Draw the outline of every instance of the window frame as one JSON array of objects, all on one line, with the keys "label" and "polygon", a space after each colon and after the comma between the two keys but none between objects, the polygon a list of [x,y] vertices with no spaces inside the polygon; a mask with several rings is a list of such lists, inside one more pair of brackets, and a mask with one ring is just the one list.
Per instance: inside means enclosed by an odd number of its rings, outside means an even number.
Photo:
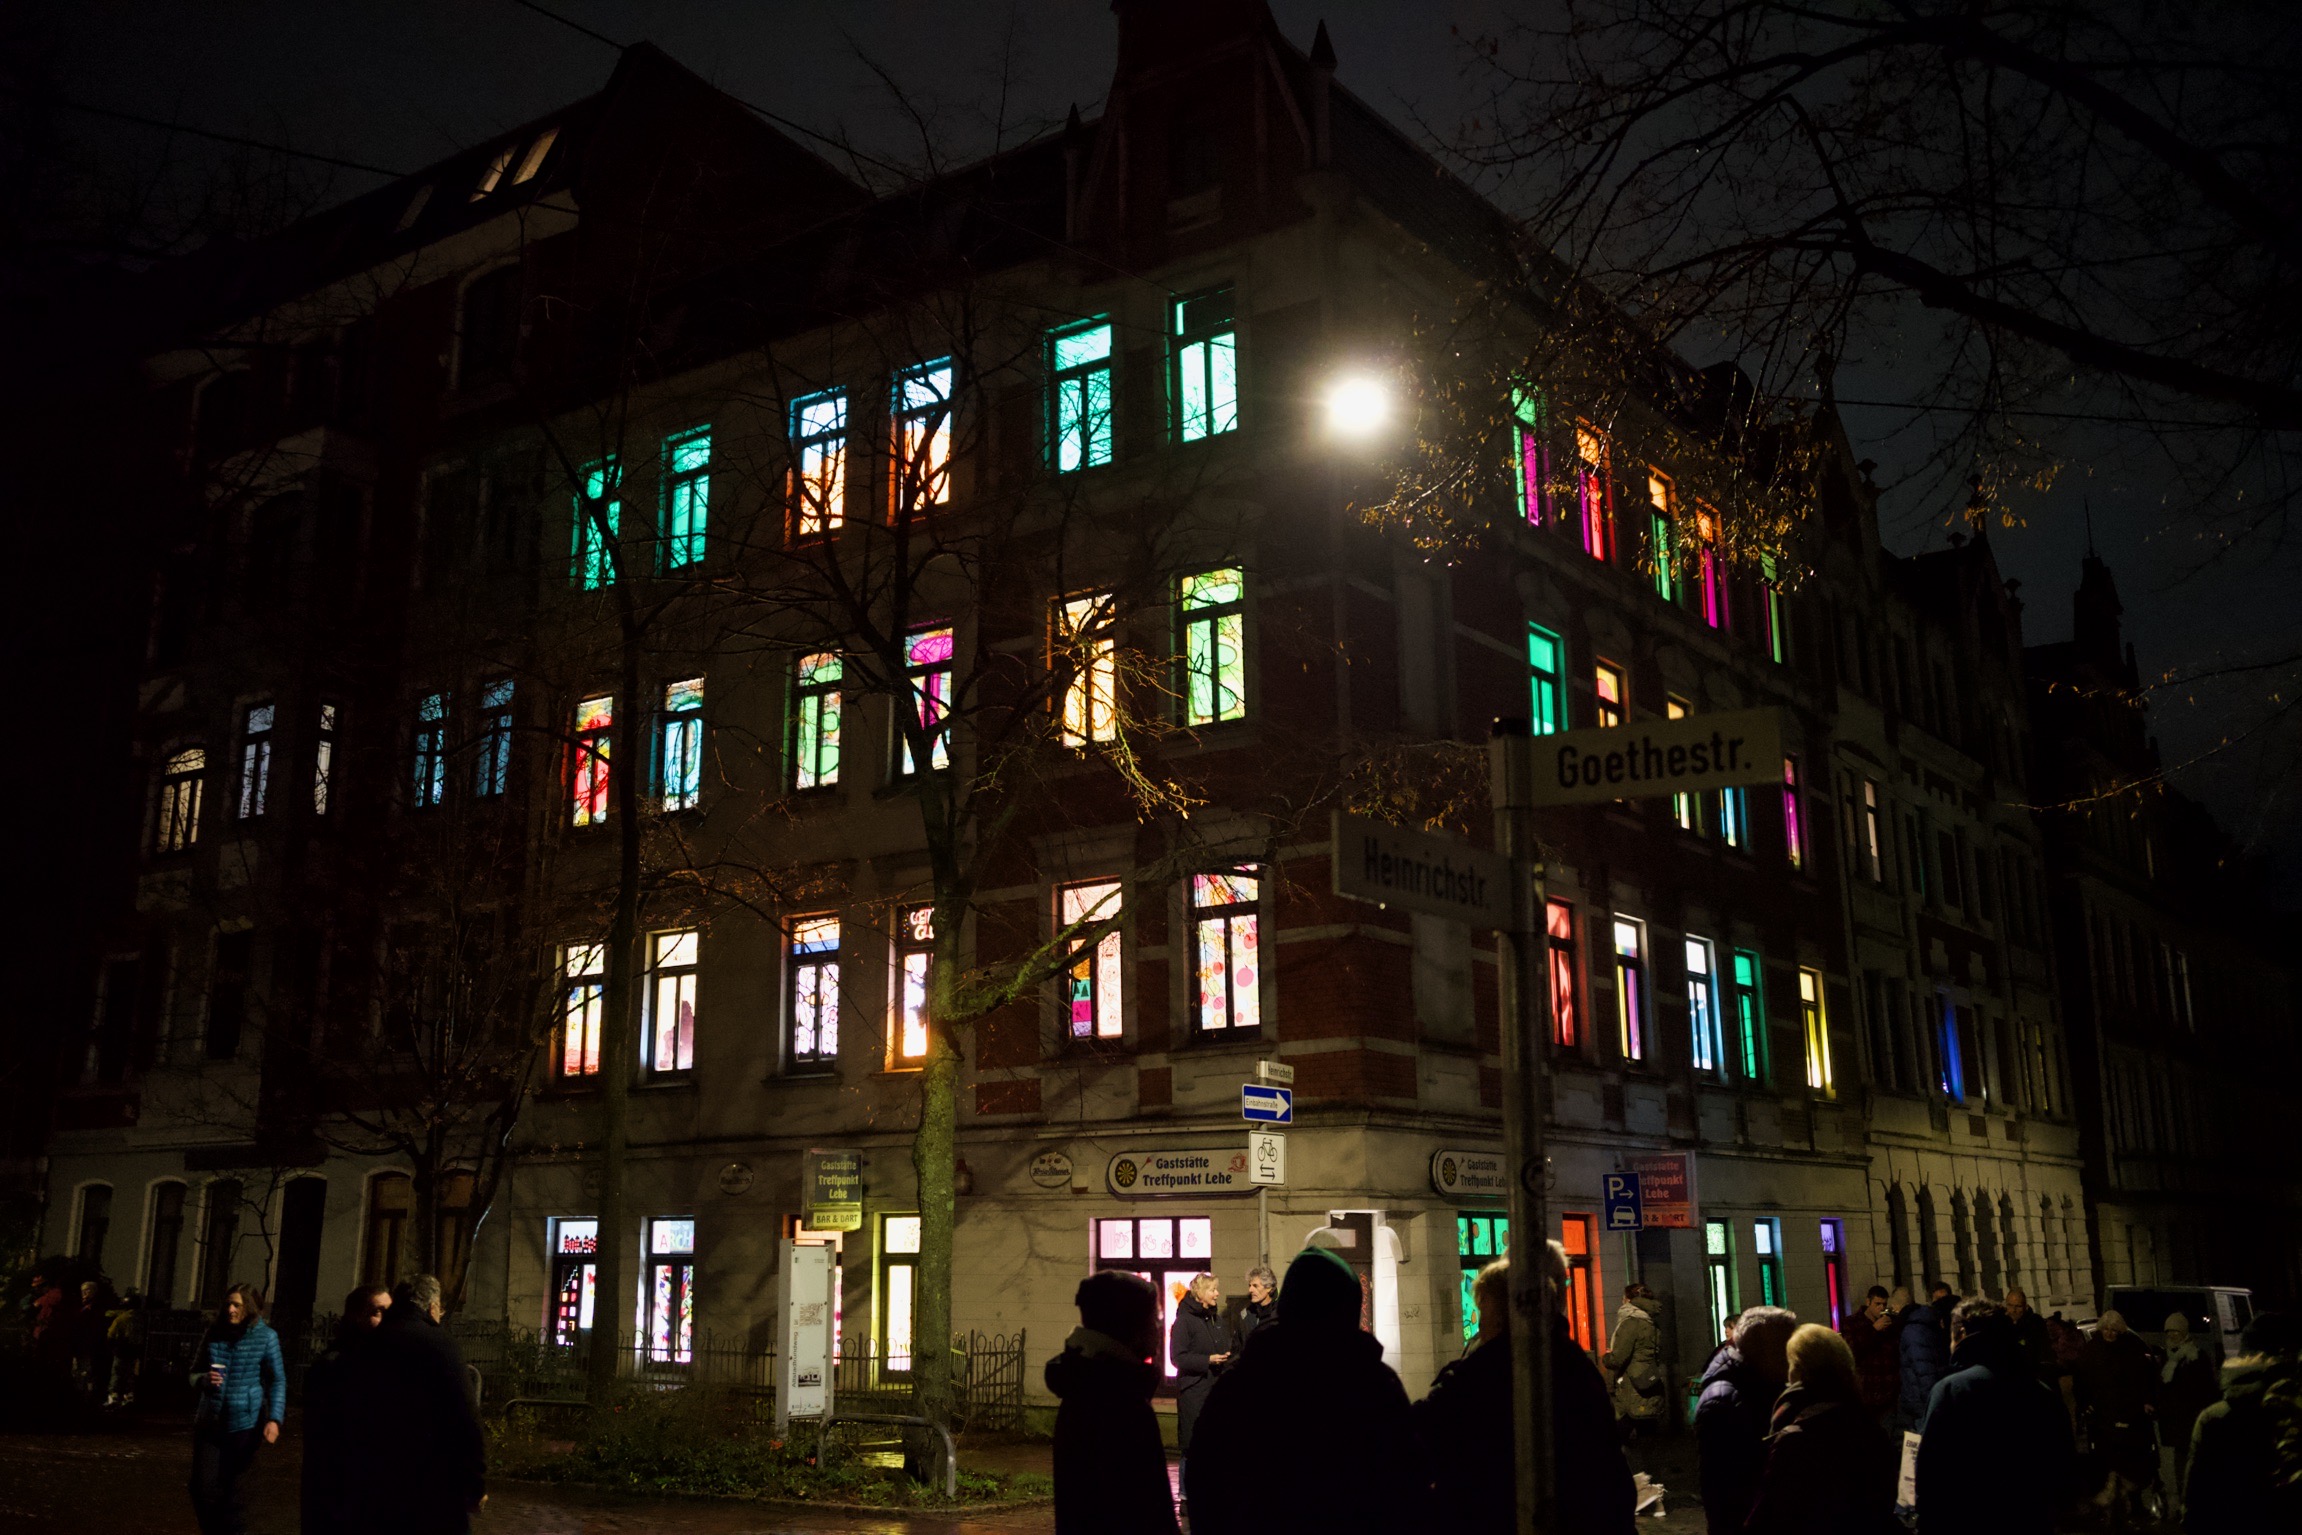
[{"label": "window frame", "polygon": [[187,852],[198,846],[208,757],[202,743],[181,743],[165,755],[155,788],[155,812],[151,851],[157,856]]},{"label": "window frame", "polygon": [[613,760],[616,696],[610,691],[580,699],[573,710],[570,737],[569,776],[569,807],[572,827],[580,828],[606,824],[613,812]]},{"label": "window frame", "polygon": [[1656,594],[1666,603],[1677,606],[1681,600],[1676,565],[1675,530],[1676,519],[1675,486],[1672,478],[1651,465],[1647,471],[1648,536],[1651,565],[1650,576]]},{"label": "window frame", "polygon": [[[901,780],[950,769],[952,756],[951,713],[956,672],[956,624],[945,622],[916,625],[905,631],[903,640],[905,699],[895,714],[894,776]],[[921,726],[931,732],[927,766],[923,769],[914,761],[911,734],[902,715],[905,708],[915,709]],[[946,642],[943,656],[922,656],[922,645],[931,648],[938,635]]]},{"label": "window frame", "polygon": [[418,810],[435,809],[444,804],[447,784],[448,733],[452,699],[445,688],[420,695],[411,736],[410,808]]},{"label": "window frame", "polygon": [[[1044,342],[1045,360],[1049,382],[1046,425],[1049,464],[1058,476],[1110,465],[1115,455],[1115,346],[1111,316],[1105,312],[1048,329]],[[1102,351],[1067,364],[1062,361],[1066,342],[1101,335]]]},{"label": "window frame", "polygon": [[[640,1302],[647,1332],[636,1341],[648,1364],[688,1365],[693,1362],[694,1334],[694,1286],[699,1220],[692,1216],[649,1216],[643,1230]],[[684,1249],[665,1242],[664,1227],[674,1228],[668,1235],[676,1243],[682,1223],[686,1228]]]},{"label": "window frame", "polygon": [[1574,903],[1564,897],[1545,897],[1545,940],[1546,972],[1551,1011],[1550,1037],[1555,1048],[1567,1052],[1582,1051],[1587,1030],[1580,971],[1581,954]]},{"label": "window frame", "polygon": [[483,683],[480,690],[481,727],[473,783],[474,798],[501,798],[508,792],[515,721],[516,682],[510,678],[496,678]]},{"label": "window frame", "polygon": [[[614,454],[585,465],[581,470],[581,488],[574,497],[571,579],[579,590],[595,591],[614,584],[621,575],[621,464]],[[605,509],[597,519],[586,508],[595,504]]]},{"label": "window frame", "polygon": [[[798,397],[788,406],[787,437],[790,447],[790,492],[788,500],[793,542],[832,536],[844,526],[849,427],[848,390],[833,388]],[[814,420],[815,410],[828,406],[829,419]]]},{"label": "window frame", "polygon": [[[1179,443],[1188,445],[1238,431],[1242,393],[1240,386],[1236,284],[1223,283],[1170,300],[1172,359],[1169,375],[1173,402],[1173,438]],[[1221,313],[1210,319],[1209,306]],[[1193,306],[1201,306],[1201,313],[1194,317]],[[1195,391],[1201,403],[1193,405]]]},{"label": "window frame", "polygon": [[1065,746],[1082,751],[1116,740],[1119,732],[1117,638],[1112,592],[1102,591],[1056,600],[1051,606],[1051,666],[1061,668],[1068,653],[1075,668],[1055,699],[1059,737]]},{"label": "window frame", "polygon": [[1731,629],[1731,597],[1723,577],[1719,547],[1719,520],[1717,510],[1698,500],[1695,504],[1697,543],[1695,567],[1695,593],[1698,609],[1706,626],[1716,632]]},{"label": "window frame", "polygon": [[[661,567],[665,574],[704,564],[708,548],[709,507],[712,471],[713,427],[707,423],[665,437],[662,443],[663,472],[659,483]],[[701,457],[691,460],[686,456],[700,445]]]},{"label": "window frame", "polygon": [[1777,1217],[1755,1217],[1751,1219],[1753,1255],[1759,1278],[1761,1306],[1788,1307],[1787,1280],[1782,1249],[1781,1222]]},{"label": "window frame", "polygon": [[[1530,733],[1537,736],[1562,733],[1570,724],[1566,683],[1566,650],[1560,636],[1552,630],[1530,621],[1527,626],[1527,662],[1529,678]],[[1545,668],[1540,651],[1545,646],[1549,652],[1549,666]]]},{"label": "window frame", "polygon": [[663,814],[697,810],[700,804],[705,726],[704,716],[705,678],[699,676],[665,684],[657,733],[658,807]]},{"label": "window frame", "polygon": [[[895,372],[889,387],[890,517],[895,520],[949,503],[952,493],[956,363],[949,355],[913,364]],[[939,374],[942,393],[923,400],[912,392],[919,385],[933,386]],[[912,435],[925,427],[918,442]]]},{"label": "window frame", "polygon": [[[561,1000],[558,1049],[554,1052],[553,1077],[563,1082],[580,1082],[596,1078],[603,1068],[603,1054],[606,972],[606,947],[604,943],[563,943],[560,958]],[[581,1018],[580,1044],[576,1028]]]},{"label": "window frame", "polygon": [[1760,559],[1760,572],[1765,604],[1765,634],[1768,657],[1774,664],[1788,666],[1791,660],[1791,641],[1786,593],[1783,589],[1777,560],[1773,554],[1761,554]]},{"label": "window frame", "polygon": [[[1618,1030],[1617,1046],[1622,1061],[1643,1064],[1649,1057],[1651,1008],[1646,925],[1641,919],[1610,912],[1611,951]],[[1633,940],[1628,951],[1623,947],[1626,932]]]},{"label": "window frame", "polygon": [[1530,527],[1541,528],[1549,524],[1548,447],[1547,400],[1540,389],[1523,383],[1513,389],[1513,472],[1521,519]]},{"label": "window frame", "polygon": [[[643,1069],[653,1078],[684,1076],[693,1071],[697,996],[700,985],[700,928],[657,931],[649,934],[643,1034]],[[674,1012],[668,1036],[664,1017],[667,995]],[[672,1056],[668,1065],[664,1059],[667,1042]]]},{"label": "window frame", "polygon": [[[1183,725],[1193,729],[1243,721],[1249,714],[1247,653],[1246,574],[1244,566],[1227,566],[1188,573],[1177,579],[1177,611],[1180,636],[1177,652],[1182,684],[1178,690]],[[1229,686],[1222,679],[1225,646],[1236,660],[1236,687]],[[1224,591],[1223,577],[1229,577],[1229,594],[1198,601],[1196,593]],[[1201,708],[1203,680],[1205,708]]]},{"label": "window frame", "polygon": [[1611,474],[1611,444],[1603,431],[1579,417],[1573,426],[1574,444],[1572,475],[1578,535],[1585,553],[1602,563],[1612,564],[1615,548]]},{"label": "window frame", "polygon": [[[784,924],[783,941],[787,972],[784,989],[786,1014],[784,1034],[787,1066],[795,1071],[822,1072],[835,1068],[838,1056],[841,995],[842,918],[835,913],[795,914]],[[813,1012],[812,1037],[809,1048],[801,1049],[800,1036],[803,1016]],[[819,941],[828,931],[828,945]],[[825,1044],[827,1020],[829,1044]]]},{"label": "window frame", "polygon": [[1735,1038],[1743,1081],[1756,1087],[1768,1083],[1771,1073],[1766,995],[1766,974],[1763,956],[1756,950],[1733,948],[1728,969],[1729,1001],[1734,1010]]},{"label": "window frame", "polygon": [[1786,862],[1793,871],[1803,871],[1806,863],[1806,825],[1801,796],[1802,787],[1797,753],[1786,753],[1783,759],[1783,778],[1781,794]]},{"label": "window frame", "polygon": [[[1677,792],[1670,796],[1671,815],[1676,825],[1682,830],[1699,837],[1706,834],[1706,796],[1699,792]],[[1686,700],[1675,697],[1666,697],[1666,718],[1675,721],[1689,717],[1691,710]]]},{"label": "window frame", "polygon": [[1078,1046],[1124,1039],[1127,980],[1124,929],[1127,914],[1124,882],[1116,876],[1063,883],[1054,888],[1054,919],[1058,933],[1082,922],[1118,918],[1118,923],[1092,946],[1075,942],[1060,975],[1064,1039]]},{"label": "window frame", "polygon": [[[936,938],[933,905],[907,904],[897,907],[893,937],[887,1059],[889,1071],[920,1069],[927,1059],[932,1045],[932,995]],[[917,1049],[906,1048],[916,1033]]]},{"label": "window frame", "polygon": [[[1630,681],[1628,668],[1603,657],[1594,658],[1593,674],[1594,706],[1593,728],[1620,728],[1628,723],[1630,716]],[[1611,679],[1616,695],[1610,699],[1606,688]]]},{"label": "window frame", "polygon": [[235,819],[244,822],[262,818],[266,813],[278,707],[274,700],[265,699],[248,704],[242,711],[238,793],[235,798]]},{"label": "window frame", "polygon": [[1690,1062],[1695,1070],[1725,1081],[1729,1076],[1722,1006],[1722,992],[1714,942],[1692,934],[1683,937]]},{"label": "window frame", "polygon": [[1820,971],[1811,967],[1799,967],[1799,1009],[1806,1050],[1806,1080],[1809,1090],[1826,1098],[1835,1098],[1835,1076],[1828,1033],[1829,1025],[1824,977]]},{"label": "window frame", "polygon": [[[1189,874],[1185,887],[1186,919],[1190,945],[1190,963],[1184,970],[1185,983],[1190,989],[1191,1038],[1201,1040],[1262,1037],[1263,1011],[1261,993],[1263,978],[1261,919],[1267,873],[1260,863],[1244,862]],[[1220,929],[1223,979],[1222,1022],[1209,1023],[1211,998],[1203,968],[1209,929]],[[1251,881],[1252,887],[1244,900],[1208,900],[1206,894],[1228,888],[1214,882]],[[1240,1022],[1242,998],[1253,1016]],[[1247,976],[1241,978],[1243,952]]]},{"label": "window frame", "polygon": [[333,796],[333,774],[335,750],[341,707],[333,702],[323,700],[317,705],[312,786],[312,806],[314,815],[320,817],[328,816]]},{"label": "window frame", "polygon": [[1724,1339],[1727,1322],[1740,1315],[1739,1296],[1739,1276],[1736,1271],[1732,1221],[1705,1220],[1702,1224],[1706,1278],[1706,1300],[1713,1323],[1713,1344]]},{"label": "window frame", "polygon": [[793,662],[788,784],[794,793],[836,788],[840,779],[843,712],[844,657],[835,650],[796,656]]}]

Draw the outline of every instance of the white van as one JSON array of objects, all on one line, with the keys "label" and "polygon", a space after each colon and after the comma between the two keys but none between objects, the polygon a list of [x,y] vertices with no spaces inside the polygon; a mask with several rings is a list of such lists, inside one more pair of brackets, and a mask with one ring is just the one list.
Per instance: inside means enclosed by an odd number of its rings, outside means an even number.
[{"label": "white van", "polygon": [[2166,1318],[2178,1312],[2190,1319],[2191,1337],[2212,1353],[2216,1367],[2242,1351],[2241,1335],[2254,1316],[2249,1288],[2171,1285],[2146,1287],[2112,1287],[2108,1293],[2108,1309],[2119,1311],[2131,1329],[2155,1347],[2164,1347]]}]

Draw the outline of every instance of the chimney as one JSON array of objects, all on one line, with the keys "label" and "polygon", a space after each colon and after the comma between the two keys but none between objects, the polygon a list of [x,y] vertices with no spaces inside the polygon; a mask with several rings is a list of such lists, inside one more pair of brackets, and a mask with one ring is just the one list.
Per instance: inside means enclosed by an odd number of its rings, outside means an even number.
[{"label": "chimney", "polygon": [[1314,166],[1325,167],[1331,163],[1331,88],[1336,65],[1336,56],[1324,18],[1319,21],[1309,57],[1311,68],[1311,98],[1312,158]]}]

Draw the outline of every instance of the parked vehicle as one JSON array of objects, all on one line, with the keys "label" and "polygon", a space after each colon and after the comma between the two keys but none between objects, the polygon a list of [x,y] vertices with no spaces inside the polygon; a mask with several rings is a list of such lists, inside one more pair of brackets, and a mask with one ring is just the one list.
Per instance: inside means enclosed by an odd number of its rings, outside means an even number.
[{"label": "parked vehicle", "polygon": [[2174,1285],[2146,1287],[2113,1287],[2108,1293],[2108,1308],[2119,1312],[2132,1330],[2157,1350],[2165,1346],[2164,1326],[2167,1316],[2179,1312],[2190,1319],[2192,1338],[2210,1351],[2217,1370],[2230,1357],[2241,1352],[2240,1337],[2254,1314],[2249,1288]]}]

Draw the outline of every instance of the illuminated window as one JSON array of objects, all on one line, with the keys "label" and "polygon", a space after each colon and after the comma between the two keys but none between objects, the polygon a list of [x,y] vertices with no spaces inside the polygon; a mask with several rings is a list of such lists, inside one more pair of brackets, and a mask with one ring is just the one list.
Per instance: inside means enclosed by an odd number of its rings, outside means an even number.
[{"label": "illuminated window", "polygon": [[1882,852],[1880,796],[1877,782],[1865,779],[1862,784],[1862,844],[1866,873],[1874,883],[1883,882],[1885,875]]},{"label": "illuminated window", "polygon": [[1638,1062],[1646,1057],[1645,1021],[1647,1004],[1643,925],[1635,920],[1618,917],[1612,921],[1618,1045],[1624,1059]]},{"label": "illuminated window", "polygon": [[891,394],[893,481],[894,510],[898,516],[949,501],[951,484],[952,402],[953,366],[949,357],[911,367],[896,375]]},{"label": "illuminated window", "polygon": [[507,793],[514,731],[514,682],[509,679],[497,679],[483,685],[480,694],[480,728],[479,749],[474,768],[474,793],[480,797],[497,797]]},{"label": "illuminated window", "polygon": [[702,715],[704,686],[701,677],[670,683],[665,690],[659,742],[659,771],[662,808],[666,811],[693,809],[699,802],[704,725]]},{"label": "illuminated window", "polygon": [[844,391],[831,391],[799,399],[791,405],[790,435],[793,457],[793,519],[795,536],[802,538],[826,533],[843,526],[847,403]]},{"label": "illuminated window", "polygon": [[1742,1080],[1754,1084],[1764,1083],[1768,1077],[1767,1038],[1763,965],[1756,952],[1736,950],[1732,958],[1732,1001],[1736,1048]]},{"label": "illuminated window", "polygon": [[337,722],[337,706],[331,703],[319,705],[312,791],[314,813],[320,815],[326,815],[330,808]]},{"label": "illuminated window", "polygon": [[692,1361],[694,1322],[693,1286],[696,1221],[692,1217],[651,1219],[648,1223],[645,1289],[647,1358],[652,1362],[686,1364]]},{"label": "illuminated window", "polygon": [[1581,1001],[1578,984],[1579,971],[1574,909],[1569,901],[1553,898],[1546,901],[1548,976],[1552,1014],[1552,1035],[1555,1043],[1564,1048],[1576,1048],[1583,1038]]},{"label": "illuminated window", "polygon": [[1224,286],[1174,300],[1172,307],[1175,342],[1175,393],[1179,438],[1188,443],[1235,430],[1238,424],[1238,396],[1235,305],[1232,287]]},{"label": "illuminated window", "polygon": [[898,1003],[894,1047],[895,1060],[906,1062],[924,1061],[928,1051],[935,934],[932,906],[906,908],[899,913],[896,958]]},{"label": "illuminated window", "polygon": [[1565,1248],[1568,1273],[1564,1310],[1571,1335],[1581,1348],[1595,1354],[1605,1347],[1602,1292],[1597,1264],[1596,1217],[1582,1213],[1567,1213],[1561,1217],[1561,1245]]},{"label": "illuminated window", "polygon": [[919,771],[914,753],[915,737],[928,741],[929,770],[942,770],[950,765],[948,716],[951,708],[955,649],[954,631],[949,625],[913,630],[905,639],[906,677],[913,703],[911,716],[898,722],[898,774],[906,777]]},{"label": "illuminated window", "polygon": [[1728,599],[1723,577],[1719,547],[1719,522],[1715,511],[1698,503],[1696,518],[1698,544],[1696,560],[1697,594],[1704,622],[1711,628],[1722,629],[1728,625]]},{"label": "illuminated window", "polygon": [[840,762],[842,660],[835,652],[801,656],[795,664],[791,755],[794,788],[802,790],[832,786],[838,782]]},{"label": "illuminated window", "polygon": [[[1672,817],[1681,829],[1699,835],[1703,834],[1703,796],[1697,793],[1684,792],[1671,794]],[[1666,716],[1672,720],[1684,719],[1689,714],[1688,706],[1681,699],[1669,698],[1666,702]]]},{"label": "illuminated window", "polygon": [[598,696],[580,701],[574,713],[570,760],[571,774],[571,804],[573,824],[580,827],[604,823],[610,811],[610,760],[614,719],[613,696]]},{"label": "illuminated window", "polygon": [[1844,1221],[1832,1218],[1819,1220],[1819,1244],[1823,1256],[1829,1324],[1834,1330],[1841,1326],[1847,1316],[1848,1288],[1848,1265]]},{"label": "illuminated window", "polygon": [[1718,827],[1720,838],[1727,846],[1740,849],[1747,848],[1749,839],[1747,797],[1747,790],[1741,786],[1724,787],[1718,791],[1717,804]]},{"label": "illuminated window", "polygon": [[612,457],[583,470],[583,487],[574,506],[573,571],[580,588],[591,591],[611,584],[617,579],[620,555],[616,544],[620,536],[620,476],[618,462]]},{"label": "illuminated window", "polygon": [[558,128],[554,126],[543,130],[529,146],[513,177],[513,185],[521,184],[533,178],[540,169],[556,140]]},{"label": "illuminated window", "polygon": [[[1065,979],[1066,1023],[1071,1038],[1117,1039],[1123,1035],[1123,949],[1121,933],[1115,928],[1090,945],[1075,946]],[[1119,916],[1122,888],[1116,880],[1063,887],[1059,892],[1058,923],[1065,928]]]},{"label": "illuminated window", "polygon": [[693,1061],[699,934],[693,930],[651,934],[648,1001],[647,1068],[656,1074],[691,1070]]},{"label": "illuminated window", "polygon": [[1790,640],[1786,599],[1778,573],[1778,567],[1773,555],[1761,555],[1760,565],[1765,604],[1766,639],[1770,659],[1777,664],[1787,664],[1790,658]]},{"label": "illuminated window", "polygon": [[1547,428],[1546,402],[1541,392],[1527,385],[1514,390],[1513,415],[1513,469],[1518,505],[1525,522],[1532,527],[1546,525],[1547,457],[1543,436]]},{"label": "illuminated window", "polygon": [[1165,1391],[1171,1391],[1177,1374],[1169,1349],[1173,1319],[1193,1277],[1212,1268],[1212,1221],[1206,1217],[1101,1218],[1092,1223],[1095,1270],[1133,1272],[1151,1284],[1157,1297],[1157,1330]]},{"label": "illuminated window", "polygon": [[1818,971],[1802,968],[1799,972],[1800,1011],[1806,1050],[1807,1086],[1828,1097],[1835,1092],[1822,978]]},{"label": "illuminated window", "polygon": [[1692,1065],[1698,1070],[1724,1075],[1727,1068],[1713,947],[1709,941],[1691,937],[1685,940],[1685,957],[1688,1019]]},{"label": "illuminated window", "polygon": [[1061,473],[1108,464],[1113,456],[1112,405],[1112,329],[1107,317],[1099,316],[1051,331],[1047,338],[1049,376],[1051,380],[1049,444],[1054,467]]},{"label": "illuminated window", "polygon": [[791,980],[791,1060],[797,1065],[828,1064],[836,1058],[838,1048],[840,924],[836,916],[797,917],[791,922],[788,957]]},{"label": "illuminated window", "polygon": [[1779,1307],[1786,1305],[1779,1220],[1771,1218],[1754,1219],[1752,1236],[1760,1283],[1760,1305]]},{"label": "illuminated window", "polygon": [[1111,622],[1112,594],[1098,593],[1058,603],[1055,615],[1056,667],[1071,670],[1059,699],[1060,735],[1065,745],[1078,748],[1115,739],[1117,732],[1117,675],[1116,636]]},{"label": "illuminated window", "polygon": [[1617,728],[1627,723],[1627,679],[1623,669],[1610,662],[1601,659],[1596,665],[1594,680],[1596,724],[1602,728]]},{"label": "illuminated window", "polygon": [[271,702],[251,706],[244,712],[241,738],[239,792],[235,807],[237,819],[246,820],[262,816],[266,809],[276,707]]},{"label": "illuminated window", "polygon": [[1801,789],[1797,757],[1788,755],[1783,759],[1782,806],[1786,858],[1793,869],[1803,868],[1805,861],[1805,829],[1800,794]]},{"label": "illuminated window", "polygon": [[1468,1344],[1478,1336],[1481,1320],[1474,1293],[1474,1282],[1478,1273],[1487,1265],[1508,1254],[1508,1218],[1501,1214],[1457,1214],[1460,1305],[1464,1343]]},{"label": "illuminated window", "polygon": [[1605,437],[1595,428],[1579,421],[1575,427],[1574,493],[1578,530],[1587,554],[1606,562],[1613,558],[1613,528],[1609,482],[1608,447]]},{"label": "illuminated window", "polygon": [[424,696],[419,702],[413,736],[412,805],[417,808],[436,807],[443,802],[446,782],[447,732],[448,703],[446,694],[435,692]]},{"label": "illuminated window", "polygon": [[663,557],[666,570],[677,570],[704,560],[709,508],[712,440],[708,425],[666,440],[664,447],[666,465],[662,486],[663,508]]},{"label": "illuminated window", "polygon": [[888,1216],[881,1218],[879,1350],[886,1372],[905,1376],[912,1370],[917,1262],[921,1243],[919,1215]]},{"label": "illuminated window", "polygon": [[1548,629],[1529,624],[1527,645],[1532,735],[1557,734],[1568,726],[1564,684],[1564,652],[1558,636]]},{"label": "illuminated window", "polygon": [[1205,1032],[1256,1030],[1260,1025],[1258,916],[1257,905],[1261,876],[1255,866],[1192,876],[1191,911],[1197,996],[1196,1026]]},{"label": "illuminated window", "polygon": [[1725,1338],[1728,1324],[1741,1311],[1736,1299],[1738,1289],[1729,1224],[1721,1221],[1705,1221],[1704,1232],[1707,1291],[1714,1343]]},{"label": "illuminated window", "polygon": [[1673,483],[1658,471],[1650,470],[1647,477],[1649,538],[1648,551],[1653,582],[1658,595],[1666,601],[1677,601],[1675,534],[1673,519]]},{"label": "illuminated window", "polygon": [[1185,722],[1193,726],[1244,718],[1245,699],[1243,572],[1235,566],[1183,577],[1180,590],[1183,628]]},{"label": "illuminated window", "polygon": [[598,1224],[596,1219],[559,1219],[551,1222],[551,1249],[554,1261],[550,1323],[551,1342],[561,1348],[575,1348],[592,1329],[596,1310]]},{"label": "illuminated window", "polygon": [[560,1075],[570,1077],[594,1075],[599,1071],[604,1009],[605,977],[605,946],[600,944],[568,945],[563,958],[562,1036],[559,1057]]},{"label": "illuminated window", "polygon": [[476,202],[495,190],[511,165],[517,146],[506,146],[490,160],[469,199]]}]

